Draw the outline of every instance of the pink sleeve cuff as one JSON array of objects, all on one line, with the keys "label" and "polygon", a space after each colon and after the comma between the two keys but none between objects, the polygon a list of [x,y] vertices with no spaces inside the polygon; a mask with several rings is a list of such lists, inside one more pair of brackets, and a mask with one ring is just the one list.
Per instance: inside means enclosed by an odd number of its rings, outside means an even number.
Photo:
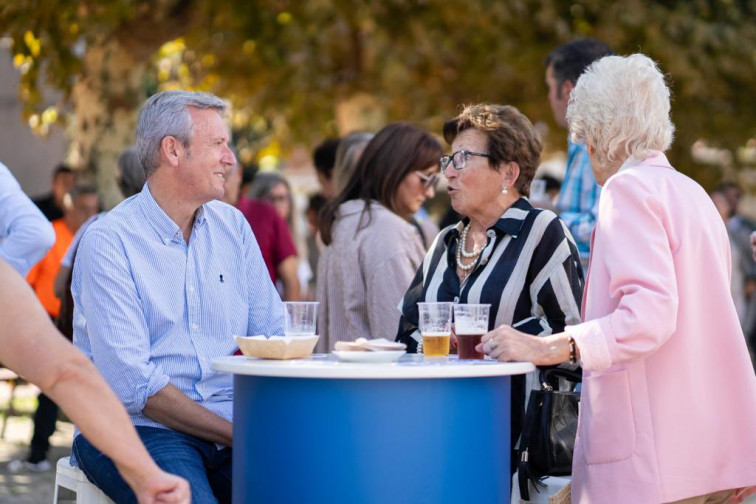
[{"label": "pink sleeve cuff", "polygon": [[565,332],[574,339],[579,351],[581,364],[584,369],[591,371],[601,371],[609,368],[612,364],[612,359],[607,339],[607,334],[601,320],[602,319],[585,322],[577,325],[565,327]]}]

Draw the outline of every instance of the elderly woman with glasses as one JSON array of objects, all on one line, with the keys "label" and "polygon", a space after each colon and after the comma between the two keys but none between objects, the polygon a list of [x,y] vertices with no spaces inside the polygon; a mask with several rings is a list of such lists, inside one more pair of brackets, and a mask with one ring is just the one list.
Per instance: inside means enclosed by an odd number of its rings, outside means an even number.
[{"label": "elderly woman with glasses", "polygon": [[[451,145],[452,154],[441,158],[440,164],[448,181],[448,189],[453,209],[466,217],[460,222],[441,231],[426,256],[402,302],[402,315],[397,340],[406,343],[412,352],[422,351],[422,339],[418,330],[418,302],[490,303],[489,330],[504,324],[515,326],[527,333],[541,336],[563,331],[565,325],[578,323],[583,281],[578,252],[573,239],[561,220],[551,211],[533,208],[527,198],[531,181],[539,164],[542,144],[530,121],[513,106],[480,104],[466,107],[459,115],[443,126],[444,137]],[[521,429],[526,390],[526,377],[514,377],[513,382],[512,405],[512,447]]]},{"label": "elderly woman with glasses", "polygon": [[597,182],[603,186],[588,273],[582,324],[571,324],[562,332],[539,340],[509,327],[501,327],[484,336],[480,348],[499,360],[526,360],[543,365],[581,359],[584,375],[579,424],[573,461],[572,502],[650,503],[673,502],[698,503],[737,502],[756,481],[756,381],[730,291],[730,248],[725,224],[705,191],[694,181],[674,169],[663,153],[671,144],[674,128],[670,119],[670,93],[663,76],[653,61],[638,54],[625,57],[609,56],[594,63],[579,79],[568,104],[567,117],[573,139],[585,141]]},{"label": "elderly woman with glasses", "polygon": [[336,341],[353,341],[359,338],[393,338],[399,319],[397,306],[426,252],[418,227],[412,224],[412,218],[428,197],[433,197],[438,175],[441,146],[431,135],[407,123],[393,123],[386,126],[367,144],[354,171],[339,194],[323,210],[320,223],[321,236],[325,246],[319,259],[316,298],[319,303],[318,322],[321,339],[318,345],[319,351],[330,350]]}]

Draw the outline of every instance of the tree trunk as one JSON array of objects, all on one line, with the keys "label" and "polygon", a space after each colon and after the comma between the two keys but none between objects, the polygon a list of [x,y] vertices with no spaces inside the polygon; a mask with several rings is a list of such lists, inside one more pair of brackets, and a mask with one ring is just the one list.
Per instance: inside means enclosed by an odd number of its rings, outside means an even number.
[{"label": "tree trunk", "polygon": [[91,45],[87,50],[82,61],[82,69],[73,87],[72,98],[74,104],[75,118],[72,146],[72,160],[75,165],[85,168],[87,173],[95,178],[92,182],[96,184],[104,207],[110,209],[123,199],[115,181],[118,156],[122,149],[134,143],[138,109],[145,97],[143,80],[149,63],[149,58],[136,59],[133,51],[125,49],[114,37]]},{"label": "tree trunk", "polygon": [[139,109],[146,97],[144,80],[151,63],[151,57],[164,43],[185,33],[202,21],[202,12],[196,8],[194,0],[160,0],[143,6],[138,14],[126,21],[107,35],[94,36],[82,60],[81,70],[72,89],[75,117],[72,146],[72,163],[85,169],[94,179],[104,207],[110,209],[123,199],[115,180],[118,156],[123,149],[135,142],[135,132]]}]

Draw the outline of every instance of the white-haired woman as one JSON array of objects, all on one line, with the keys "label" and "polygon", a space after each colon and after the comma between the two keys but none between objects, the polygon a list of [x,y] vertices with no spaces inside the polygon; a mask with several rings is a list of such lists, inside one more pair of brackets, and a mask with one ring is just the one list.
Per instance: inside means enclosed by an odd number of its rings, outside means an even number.
[{"label": "white-haired woman", "polygon": [[528,360],[541,365],[581,359],[584,373],[579,426],[573,461],[572,497],[574,502],[651,503],[671,502],[700,503],[738,501],[756,481],[756,382],[730,292],[730,252],[726,228],[706,192],[694,181],[673,169],[663,153],[671,144],[674,128],[670,119],[670,92],[655,62],[640,54],[625,57],[609,56],[597,61],[581,76],[571,95],[567,116],[573,138],[586,142],[596,180],[603,187],[585,292],[582,324],[566,327],[563,333],[538,339],[504,326],[484,336],[480,348],[499,360]]}]

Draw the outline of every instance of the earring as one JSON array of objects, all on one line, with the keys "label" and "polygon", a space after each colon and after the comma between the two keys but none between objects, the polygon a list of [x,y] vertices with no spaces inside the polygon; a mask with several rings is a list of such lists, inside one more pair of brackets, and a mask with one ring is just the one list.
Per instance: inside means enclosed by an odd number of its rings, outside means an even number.
[{"label": "earring", "polygon": [[505,195],[508,193],[508,190],[506,186],[504,186],[501,191],[502,194]]}]

